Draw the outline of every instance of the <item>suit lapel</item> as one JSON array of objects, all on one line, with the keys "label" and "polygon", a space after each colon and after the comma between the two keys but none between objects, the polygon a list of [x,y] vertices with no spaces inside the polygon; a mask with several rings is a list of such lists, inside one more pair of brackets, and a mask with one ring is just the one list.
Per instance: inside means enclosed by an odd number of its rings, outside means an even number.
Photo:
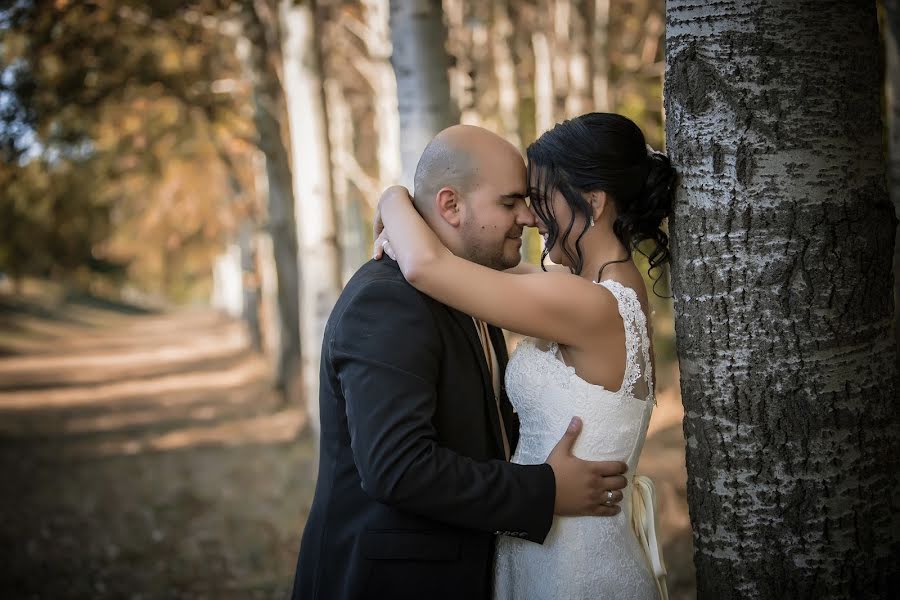
[{"label": "suit lapel", "polygon": [[514,452],[517,446],[519,434],[519,424],[518,417],[515,413],[508,397],[505,381],[505,375],[508,362],[508,357],[506,341],[501,329],[494,326],[489,326],[489,330],[491,339],[499,365],[500,381],[500,404],[511,452]]},{"label": "suit lapel", "polygon": [[[472,317],[453,308],[447,307],[451,315],[464,332],[471,348],[475,355],[481,371],[486,412],[491,425],[497,456],[504,457],[505,453],[498,413],[494,399],[493,390],[493,384],[490,379],[486,358]],[[502,358],[493,331],[490,335],[501,369],[501,384],[506,361],[505,346],[503,349]],[[508,415],[504,414],[504,422],[507,426],[509,422]],[[505,403],[501,397],[501,407]],[[501,385],[501,394],[505,395]],[[497,328],[489,327],[489,331]],[[512,439],[509,440],[512,449]],[[509,431],[506,432],[509,438]]]}]

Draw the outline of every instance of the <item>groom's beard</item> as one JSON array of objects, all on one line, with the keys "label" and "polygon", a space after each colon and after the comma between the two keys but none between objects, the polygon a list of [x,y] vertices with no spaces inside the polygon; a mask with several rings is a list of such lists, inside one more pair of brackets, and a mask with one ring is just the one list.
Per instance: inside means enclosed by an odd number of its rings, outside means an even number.
[{"label": "groom's beard", "polygon": [[520,226],[508,231],[501,239],[486,239],[480,226],[474,223],[467,223],[462,232],[462,237],[465,249],[465,258],[470,261],[497,270],[503,270],[512,268],[519,264],[520,260],[519,247],[513,242],[511,238],[521,238],[522,230]]}]

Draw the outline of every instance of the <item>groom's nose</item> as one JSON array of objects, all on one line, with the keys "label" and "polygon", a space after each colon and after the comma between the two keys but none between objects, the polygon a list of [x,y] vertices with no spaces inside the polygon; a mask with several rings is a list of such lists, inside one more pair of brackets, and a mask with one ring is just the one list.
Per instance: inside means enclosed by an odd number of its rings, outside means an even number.
[{"label": "groom's nose", "polygon": [[519,225],[525,227],[536,227],[536,220],[534,214],[526,204],[522,203],[518,210],[516,222]]}]

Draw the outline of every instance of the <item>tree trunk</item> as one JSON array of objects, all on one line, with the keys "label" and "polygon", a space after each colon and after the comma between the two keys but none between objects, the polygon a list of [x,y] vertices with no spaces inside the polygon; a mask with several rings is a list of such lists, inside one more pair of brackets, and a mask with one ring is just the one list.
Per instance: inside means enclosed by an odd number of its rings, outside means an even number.
[{"label": "tree trunk", "polygon": [[610,110],[611,104],[609,94],[609,52],[608,48],[609,30],[609,16],[610,0],[594,0],[594,5],[592,13],[593,19],[593,25],[590,36],[591,44],[591,62],[590,67],[592,79],[593,111],[606,112]]},{"label": "tree trunk", "polygon": [[492,32],[491,39],[493,62],[498,91],[498,110],[501,127],[500,133],[511,143],[520,148],[523,146],[519,131],[519,109],[517,87],[516,71],[512,56],[511,48],[514,43],[514,32],[509,13],[508,0],[497,0],[492,5],[493,11],[491,19]]},{"label": "tree trunk", "polygon": [[[325,82],[325,90],[329,115],[329,137],[331,141],[335,206],[340,226],[340,240],[342,260],[341,271],[342,283],[348,281],[359,267],[371,256],[371,245],[368,237],[362,229],[362,225],[356,215],[359,211],[359,206],[350,193],[349,166],[355,162],[353,151],[353,125],[352,116],[339,81],[329,77]],[[372,195],[377,194],[378,190],[371,190]]]},{"label": "tree trunk", "polygon": [[330,149],[322,83],[321,58],[315,34],[315,7],[312,2],[296,3],[291,0],[281,0],[280,11],[283,34],[284,81],[290,127],[296,213],[298,217],[298,238],[301,247],[300,258],[302,278],[301,334],[303,349],[303,376],[307,407],[315,433],[319,432],[318,390],[318,370],[325,324],[341,288],[340,267],[341,263],[337,240],[337,231],[330,168]]},{"label": "tree trunk", "polygon": [[[885,0],[886,16],[885,40],[886,60],[887,116],[889,131],[889,160],[888,179],[890,193],[896,213],[900,217],[900,0]],[[900,229],[896,231],[894,257],[894,295],[895,317],[895,338],[900,348],[900,318],[897,313],[900,309]]]},{"label": "tree trunk", "polygon": [[694,536],[699,598],[887,598],[899,564],[892,552],[898,542],[898,379],[893,332],[890,275],[894,238],[893,212],[884,187],[877,24],[874,3],[764,0],[717,3],[671,0],[667,4],[667,147],[681,176],[671,224],[677,340],[685,418],[689,505]]},{"label": "tree trunk", "polygon": [[577,0],[571,3],[569,19],[569,45],[568,68],[569,92],[566,98],[564,120],[592,111],[593,82],[591,76],[591,42],[589,18],[591,12],[585,0]]},{"label": "tree trunk", "polygon": [[552,121],[556,123],[566,119],[567,101],[571,91],[569,73],[572,45],[570,25],[572,6],[571,0],[550,0],[548,15],[552,14],[552,32],[550,36],[548,49],[550,60],[552,66],[550,83],[552,87],[553,103],[553,114]]},{"label": "tree trunk", "polygon": [[381,189],[375,191],[368,200],[374,203],[384,187],[396,183],[401,175],[401,166],[399,134],[400,130],[398,111],[397,81],[390,62],[392,51],[390,27],[390,9],[388,0],[363,0],[365,11],[365,23],[368,34],[364,38],[366,49],[369,59],[368,80],[372,88],[375,117],[373,121],[378,145],[378,178]]},{"label": "tree trunk", "polygon": [[555,123],[554,114],[554,85],[553,70],[549,43],[546,34],[541,31],[535,31],[532,36],[532,43],[535,61],[534,81],[535,91],[534,95],[535,101],[535,116],[536,136],[540,136],[544,132],[552,128]]},{"label": "tree trunk", "polygon": [[423,150],[436,133],[456,122],[458,118],[450,97],[448,76],[449,60],[445,47],[446,31],[443,21],[440,0],[390,1],[391,14],[390,19],[393,47],[392,61],[397,81],[400,122],[400,142],[402,171],[401,182],[412,190],[416,165]]},{"label": "tree trunk", "polygon": [[[213,269],[213,281],[211,297],[211,303],[213,307],[235,318],[241,317],[243,310],[243,296],[240,248],[237,244],[229,244],[222,253],[215,258]],[[167,290],[169,275],[172,269],[169,265],[168,252],[162,258],[163,269],[163,284],[160,291],[165,294]]]},{"label": "tree trunk", "polygon": [[302,393],[299,280],[297,230],[289,153],[284,140],[280,121],[285,116],[284,93],[276,69],[280,56],[280,36],[276,14],[260,14],[259,7],[272,8],[267,4],[260,4],[251,0],[244,0],[242,7],[243,40],[238,46],[248,77],[253,85],[254,122],[257,132],[257,145],[265,157],[267,212],[267,232],[270,237],[275,268],[278,332],[275,386],[281,390],[286,401],[295,406],[302,401]]},{"label": "tree trunk", "polygon": [[238,244],[240,248],[240,259],[243,295],[243,318],[247,325],[252,349],[258,352],[262,352],[262,333],[260,319],[261,296],[260,292],[255,230],[255,224],[249,219],[245,219],[239,224],[238,237]]}]

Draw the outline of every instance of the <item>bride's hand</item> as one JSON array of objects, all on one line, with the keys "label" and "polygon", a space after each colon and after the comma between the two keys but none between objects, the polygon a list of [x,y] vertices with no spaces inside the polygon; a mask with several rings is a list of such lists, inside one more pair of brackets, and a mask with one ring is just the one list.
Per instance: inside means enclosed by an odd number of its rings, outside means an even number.
[{"label": "bride's hand", "polygon": [[399,199],[410,202],[413,201],[408,189],[399,185],[390,186],[383,192],[376,208],[373,220],[373,231],[375,239],[373,258],[380,261],[384,253],[396,261],[397,257],[384,230],[384,225],[381,214],[383,205],[387,202]]},{"label": "bride's hand", "polygon": [[412,197],[408,189],[403,186],[398,185],[388,186],[382,194],[377,205],[373,219],[373,237],[377,239],[384,230],[384,226],[381,215],[381,206],[389,199],[398,197],[408,199],[411,203]]},{"label": "bride's hand", "polygon": [[374,260],[380,260],[385,253],[392,259],[396,261],[397,259],[396,255],[391,245],[386,231],[382,229],[381,233],[377,237],[374,244],[374,249],[373,256]]}]

